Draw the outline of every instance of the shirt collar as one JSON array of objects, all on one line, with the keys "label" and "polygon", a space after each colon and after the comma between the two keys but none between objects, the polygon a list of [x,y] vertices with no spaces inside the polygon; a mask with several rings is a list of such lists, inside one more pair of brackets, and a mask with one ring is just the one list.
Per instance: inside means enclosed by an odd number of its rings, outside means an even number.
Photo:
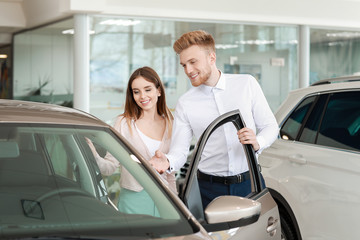
[{"label": "shirt collar", "polygon": [[226,81],[225,80],[225,76],[220,70],[220,76],[219,80],[215,86],[213,87],[208,86],[203,84],[198,87],[200,90],[207,94],[210,94],[212,91],[217,90],[225,90]]},{"label": "shirt collar", "polygon": [[225,90],[226,85],[225,76],[220,70],[220,76],[219,80],[214,88],[215,89]]}]

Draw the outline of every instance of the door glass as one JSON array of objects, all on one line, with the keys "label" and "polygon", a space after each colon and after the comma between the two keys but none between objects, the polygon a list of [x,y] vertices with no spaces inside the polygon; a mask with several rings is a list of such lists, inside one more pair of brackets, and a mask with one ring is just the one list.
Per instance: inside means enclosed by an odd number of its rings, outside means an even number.
[{"label": "door glass", "polygon": [[245,156],[244,149],[238,138],[236,129],[233,123],[227,123],[214,130],[207,141],[201,156],[201,159],[199,163],[199,169],[206,169],[205,171],[214,175],[220,176],[235,175],[239,173],[248,171],[248,164],[247,160]]},{"label": "door glass", "polygon": [[360,151],[360,91],[352,91],[350,92],[344,92],[331,94],[322,123],[320,128],[320,132],[317,140],[317,144],[322,145],[339,148]]},{"label": "door glass", "polygon": [[297,136],[303,121],[308,111],[313,103],[315,99],[315,96],[307,98],[291,113],[289,117],[283,125],[280,130],[280,135],[282,139],[287,140],[295,140]]},{"label": "door glass", "polygon": [[319,126],[320,123],[323,115],[324,109],[324,107],[328,98],[327,94],[323,95],[321,95],[316,102],[315,105],[312,110],[311,113],[307,119],[299,140],[299,141],[304,142],[311,143],[315,143]]},{"label": "door glass", "polygon": [[[221,195],[233,195],[245,197],[249,197],[256,193],[252,185],[252,181],[249,172],[248,160],[245,153],[243,145],[239,142],[236,129],[233,123],[226,123],[213,131],[207,141],[201,156],[198,167],[200,173],[198,173],[199,185],[207,195],[218,194],[213,189],[205,190],[208,182],[213,182],[214,187],[216,183],[225,184],[229,184],[226,192],[221,192]],[[242,184],[242,187],[239,191],[239,188],[230,187],[230,182],[224,182],[224,178],[213,177],[210,179],[205,175],[220,176],[234,176],[238,175],[240,177],[232,177],[230,181],[237,181],[231,183],[232,187],[238,184]],[[207,201],[203,201],[203,207],[205,208],[209,202]],[[247,185],[245,186],[243,182],[245,180],[249,180]]]}]

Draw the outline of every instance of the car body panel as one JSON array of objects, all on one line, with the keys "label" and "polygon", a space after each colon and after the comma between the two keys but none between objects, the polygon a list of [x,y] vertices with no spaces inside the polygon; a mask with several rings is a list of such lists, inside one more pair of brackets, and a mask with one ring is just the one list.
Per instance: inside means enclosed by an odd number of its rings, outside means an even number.
[{"label": "car body panel", "polygon": [[[358,224],[354,212],[360,212],[360,190],[353,185],[360,179],[360,166],[359,155],[350,151],[341,151],[329,148],[327,151],[323,151],[323,147],[313,146],[309,144],[280,140],[270,147],[267,152],[266,159],[261,158],[260,162],[267,186],[281,193],[290,205],[297,219],[303,239],[310,239],[314,238],[323,239],[337,239],[341,236],[345,239],[352,239],[360,234],[360,229],[356,227]],[[322,161],[325,159],[338,159],[338,162]],[[329,231],[329,229],[336,229],[336,231]],[[294,152],[299,153],[295,157]]]},{"label": "car body panel", "polygon": [[2,114],[0,122],[22,123],[20,122],[39,123],[68,124],[81,125],[88,125],[105,126],[105,123],[99,122],[97,118],[91,115],[72,108],[66,108],[56,105],[50,104],[46,104],[35,102],[29,102],[14,100],[4,100],[0,99],[0,107]]}]

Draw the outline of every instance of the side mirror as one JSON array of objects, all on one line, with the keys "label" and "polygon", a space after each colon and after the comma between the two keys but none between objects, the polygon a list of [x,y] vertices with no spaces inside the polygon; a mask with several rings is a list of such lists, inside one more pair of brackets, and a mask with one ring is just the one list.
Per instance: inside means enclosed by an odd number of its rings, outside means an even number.
[{"label": "side mirror", "polygon": [[208,223],[210,224],[227,222],[240,221],[244,222],[244,225],[247,225],[256,222],[259,218],[261,211],[261,203],[257,202],[253,200],[236,196],[220,196],[212,201],[205,209],[205,217]]}]

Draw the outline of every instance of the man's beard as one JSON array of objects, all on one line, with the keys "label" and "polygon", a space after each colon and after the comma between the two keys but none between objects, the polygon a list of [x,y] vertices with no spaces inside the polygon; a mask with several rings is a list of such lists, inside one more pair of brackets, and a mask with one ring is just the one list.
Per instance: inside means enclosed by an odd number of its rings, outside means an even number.
[{"label": "man's beard", "polygon": [[205,83],[210,77],[211,75],[211,71],[207,71],[207,73],[206,71],[203,77],[200,73],[197,80],[196,78],[196,81],[191,81],[192,86],[196,87],[200,86],[200,85]]}]

